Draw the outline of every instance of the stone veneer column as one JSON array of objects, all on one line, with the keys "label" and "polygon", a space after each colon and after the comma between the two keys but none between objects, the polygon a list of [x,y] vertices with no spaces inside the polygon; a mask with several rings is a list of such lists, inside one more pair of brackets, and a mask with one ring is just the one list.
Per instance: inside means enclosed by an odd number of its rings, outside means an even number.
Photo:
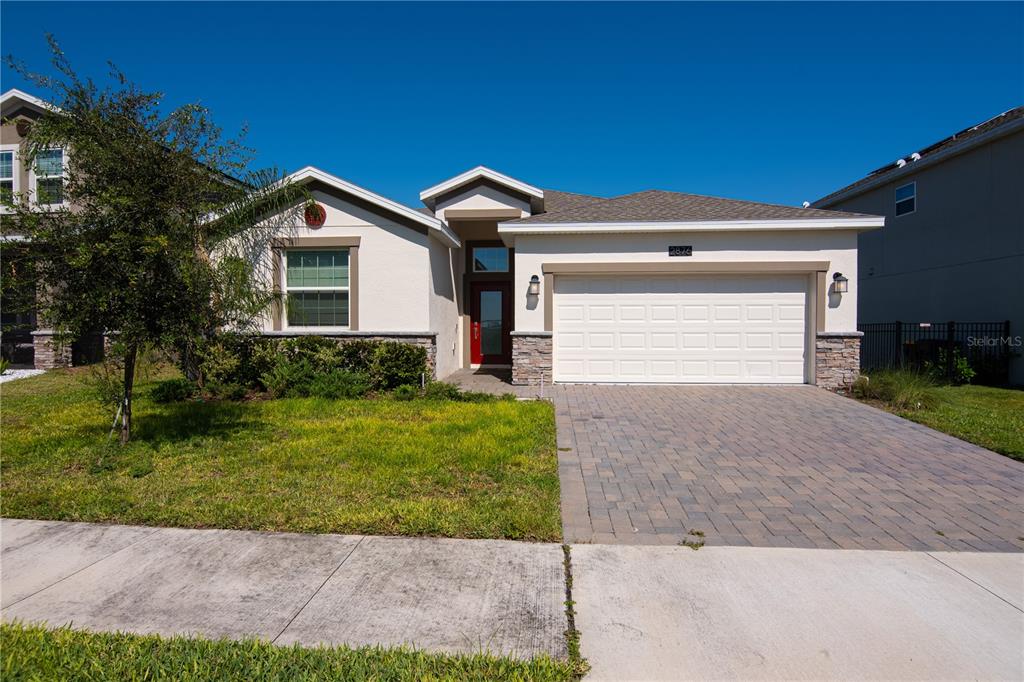
[{"label": "stone veneer column", "polygon": [[538,385],[542,382],[549,385],[552,381],[553,337],[552,332],[517,332],[511,332],[512,342],[512,383],[518,385]]},{"label": "stone veneer column", "polygon": [[860,351],[862,332],[817,332],[815,355],[816,385],[825,389],[838,392],[848,392],[860,374]]},{"label": "stone veneer column", "polygon": [[53,330],[43,329],[32,332],[34,352],[34,368],[47,370],[57,368],[68,367],[72,366],[72,352],[69,344],[61,344],[56,341]]}]

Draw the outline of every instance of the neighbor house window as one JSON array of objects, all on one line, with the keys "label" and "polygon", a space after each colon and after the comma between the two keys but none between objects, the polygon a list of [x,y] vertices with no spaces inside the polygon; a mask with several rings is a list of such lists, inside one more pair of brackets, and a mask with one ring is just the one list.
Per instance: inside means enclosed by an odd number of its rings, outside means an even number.
[{"label": "neighbor house window", "polygon": [[60,149],[40,151],[35,160],[35,170],[34,174],[35,180],[36,202],[41,205],[59,205],[64,203],[64,152]]},{"label": "neighbor house window", "polygon": [[472,256],[473,272],[496,272],[503,273],[509,271],[509,250],[504,247],[473,247]]},{"label": "neighbor house window", "polygon": [[14,195],[18,190],[17,183],[17,172],[15,158],[15,151],[12,147],[0,150],[0,204],[6,204],[12,202]]},{"label": "neighbor house window", "polygon": [[912,213],[916,210],[916,182],[912,182],[901,186],[895,189],[895,215],[900,216]]},{"label": "neighbor house window", "polygon": [[291,327],[347,327],[349,323],[349,249],[331,249],[327,250],[287,250],[284,255],[284,287],[286,298],[286,311],[287,325]]}]

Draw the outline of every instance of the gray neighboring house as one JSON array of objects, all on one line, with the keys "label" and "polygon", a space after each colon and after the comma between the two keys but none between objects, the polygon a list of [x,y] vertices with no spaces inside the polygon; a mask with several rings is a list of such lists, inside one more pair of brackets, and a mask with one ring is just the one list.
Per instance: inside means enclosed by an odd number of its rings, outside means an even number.
[{"label": "gray neighboring house", "polygon": [[[859,233],[858,322],[1010,321],[1011,339],[1024,336],[1024,105],[1011,110],[908,155],[813,203],[813,207],[886,216],[886,229]],[[1024,348],[1011,348],[1010,382],[1024,385]]]}]

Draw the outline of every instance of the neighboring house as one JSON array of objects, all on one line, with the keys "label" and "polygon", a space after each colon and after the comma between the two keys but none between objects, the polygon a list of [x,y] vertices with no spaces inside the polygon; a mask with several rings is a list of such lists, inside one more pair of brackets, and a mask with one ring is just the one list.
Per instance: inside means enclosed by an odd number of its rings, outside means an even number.
[{"label": "neighboring house", "polygon": [[[64,189],[65,149],[55,149],[42,152],[31,166],[22,159],[24,137],[30,124],[53,106],[45,101],[16,89],[12,89],[0,95],[0,193],[8,202],[14,194],[32,203],[42,212],[66,207]],[[88,339],[69,348],[58,348],[51,344],[52,334],[48,329],[36,329],[38,322],[32,304],[36,291],[5,291],[0,303],[3,355],[19,364],[34,363],[38,368],[71,364],[73,354],[83,360],[96,354],[95,339]],[[2,238],[5,251],[5,267],[21,267],[19,260],[12,258],[20,240],[16,228],[4,221]],[[8,210],[0,206],[0,221]]]},{"label": "neighboring house", "polygon": [[[962,131],[872,172],[866,177],[813,203],[815,207],[886,215],[886,230],[860,234],[858,318],[864,323],[885,322],[1010,321],[1010,339],[1024,335],[1024,107],[1019,107]],[[1019,347],[1011,348],[1010,382],[1024,385],[1024,359]]]},{"label": "neighboring house", "polygon": [[310,166],[289,176],[292,182],[305,185],[320,209],[306,209],[306,220],[273,247],[274,281],[286,303],[267,314],[264,333],[278,335],[317,334],[397,339],[426,346],[436,376],[443,377],[463,367],[511,366],[513,382],[726,383],[810,383],[838,389],[847,388],[857,374],[859,361],[857,243],[859,233],[883,226],[883,217],[781,206],[654,190],[607,199],[539,188],[481,166],[430,187],[419,194],[426,208],[411,209]]}]

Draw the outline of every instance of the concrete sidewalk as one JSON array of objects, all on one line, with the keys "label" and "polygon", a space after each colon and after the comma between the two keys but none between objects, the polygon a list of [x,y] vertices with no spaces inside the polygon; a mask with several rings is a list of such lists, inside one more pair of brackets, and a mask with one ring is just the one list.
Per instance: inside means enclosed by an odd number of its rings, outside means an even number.
[{"label": "concrete sidewalk", "polygon": [[565,657],[564,556],[560,545],[490,540],[427,539],[155,528],[5,519],[0,520],[0,604],[3,620],[44,621],[54,626],[70,623],[76,628],[237,638],[256,637],[282,644],[409,645],[432,651],[471,653],[483,651],[526,659],[541,654]]},{"label": "concrete sidewalk", "polygon": [[866,679],[1021,680],[1024,674],[1024,554],[1008,554],[725,547],[705,547],[697,551],[684,547],[573,545],[573,589],[583,653],[593,668],[589,680],[782,680]]}]

